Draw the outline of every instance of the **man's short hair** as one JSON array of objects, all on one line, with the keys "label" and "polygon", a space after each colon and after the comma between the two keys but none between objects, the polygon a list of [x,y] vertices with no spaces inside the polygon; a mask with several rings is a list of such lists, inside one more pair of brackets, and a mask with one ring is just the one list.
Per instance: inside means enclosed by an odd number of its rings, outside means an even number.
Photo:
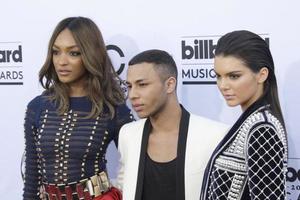
[{"label": "man's short hair", "polygon": [[170,54],[165,51],[156,49],[152,49],[152,50],[143,51],[132,58],[129,62],[129,66],[131,65],[140,64],[144,62],[147,63],[154,64],[154,68],[159,71],[160,79],[165,80],[170,77],[174,77],[177,81],[177,77],[178,73],[176,64],[174,60]]}]

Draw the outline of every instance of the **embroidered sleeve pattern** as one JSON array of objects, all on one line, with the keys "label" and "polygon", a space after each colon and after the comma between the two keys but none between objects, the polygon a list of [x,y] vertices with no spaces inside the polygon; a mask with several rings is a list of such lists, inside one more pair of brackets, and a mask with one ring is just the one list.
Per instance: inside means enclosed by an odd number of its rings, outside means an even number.
[{"label": "embroidered sleeve pattern", "polygon": [[25,131],[25,169],[24,186],[24,190],[23,199],[26,200],[39,199],[39,190],[41,183],[41,179],[40,168],[38,159],[37,148],[36,150],[37,131],[36,127],[34,125],[35,115],[34,111],[29,108],[27,108],[24,127]]},{"label": "embroidered sleeve pattern", "polygon": [[247,155],[248,169],[248,175],[249,177],[248,184],[250,195],[252,200],[261,200],[272,199],[281,200],[285,199],[285,172],[286,166],[285,159],[285,146],[284,141],[280,140],[280,135],[277,131],[272,125],[268,124],[263,124],[252,130],[249,136],[249,141],[247,149],[248,157]]}]

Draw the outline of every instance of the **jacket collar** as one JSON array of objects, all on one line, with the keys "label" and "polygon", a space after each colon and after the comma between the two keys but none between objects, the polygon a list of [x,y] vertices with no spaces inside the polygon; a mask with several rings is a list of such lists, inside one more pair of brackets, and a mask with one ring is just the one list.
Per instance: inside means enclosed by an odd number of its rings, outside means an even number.
[{"label": "jacket collar", "polygon": [[[176,167],[176,200],[184,200],[185,198],[185,187],[184,189],[185,182],[184,184],[185,177],[184,173],[185,159],[186,143],[188,134],[188,130],[190,114],[185,108],[181,105],[182,112],[180,122],[178,142],[177,152]],[[144,126],[142,139],[140,156],[138,173],[136,191],[135,196],[135,200],[139,200],[142,199],[143,185],[144,179],[145,161],[148,143],[149,137],[150,132],[151,134],[152,126],[149,117],[146,121]]]}]

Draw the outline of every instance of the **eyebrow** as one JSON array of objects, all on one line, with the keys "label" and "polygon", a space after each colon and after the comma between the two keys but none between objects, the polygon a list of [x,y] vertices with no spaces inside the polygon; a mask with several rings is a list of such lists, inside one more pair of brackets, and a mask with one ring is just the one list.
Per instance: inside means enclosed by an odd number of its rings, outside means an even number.
[{"label": "eyebrow", "polygon": [[[135,80],[134,83],[139,83],[144,81],[148,79],[137,79],[139,80]],[[126,81],[126,84],[132,84],[130,82]]]},{"label": "eyebrow", "polygon": [[[65,47],[68,49],[79,48],[78,45],[72,45],[70,46]],[[58,45],[54,44],[53,43],[53,48],[61,49],[60,48]]]},{"label": "eyebrow", "polygon": [[233,71],[226,73],[227,74],[237,73],[241,73],[243,71]]},{"label": "eyebrow", "polygon": [[[232,71],[225,74],[226,75],[230,75],[236,73],[242,73],[242,71]],[[215,71],[216,75],[220,75],[220,74]]]}]

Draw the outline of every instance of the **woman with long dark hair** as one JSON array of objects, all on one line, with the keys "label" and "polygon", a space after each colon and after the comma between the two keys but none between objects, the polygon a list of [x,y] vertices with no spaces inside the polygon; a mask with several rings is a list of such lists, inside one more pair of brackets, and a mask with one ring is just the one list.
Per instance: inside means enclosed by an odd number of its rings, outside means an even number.
[{"label": "woman with long dark hair", "polygon": [[208,164],[203,182],[200,200],[264,200],[268,199],[273,200],[285,199],[285,176],[287,165],[287,140],[283,116],[279,102],[275,72],[273,60],[268,44],[258,35],[248,31],[235,31],[222,36],[218,42],[215,52],[214,67],[217,77],[217,85],[229,106],[241,106],[242,114],[215,150]]},{"label": "woman with long dark hair", "polygon": [[106,171],[106,163],[105,154],[109,143],[113,140],[117,143],[119,129],[125,123],[132,121],[132,117],[128,108],[125,103],[125,97],[120,84],[120,80],[111,63],[100,31],[97,26],[92,20],[82,17],[72,17],[62,20],[56,27],[49,42],[47,58],[39,74],[40,83],[46,89],[43,93],[32,100],[28,105],[25,120],[25,152],[26,157],[25,164],[25,182],[23,199],[68,199],[121,199],[120,192],[111,186]]}]

